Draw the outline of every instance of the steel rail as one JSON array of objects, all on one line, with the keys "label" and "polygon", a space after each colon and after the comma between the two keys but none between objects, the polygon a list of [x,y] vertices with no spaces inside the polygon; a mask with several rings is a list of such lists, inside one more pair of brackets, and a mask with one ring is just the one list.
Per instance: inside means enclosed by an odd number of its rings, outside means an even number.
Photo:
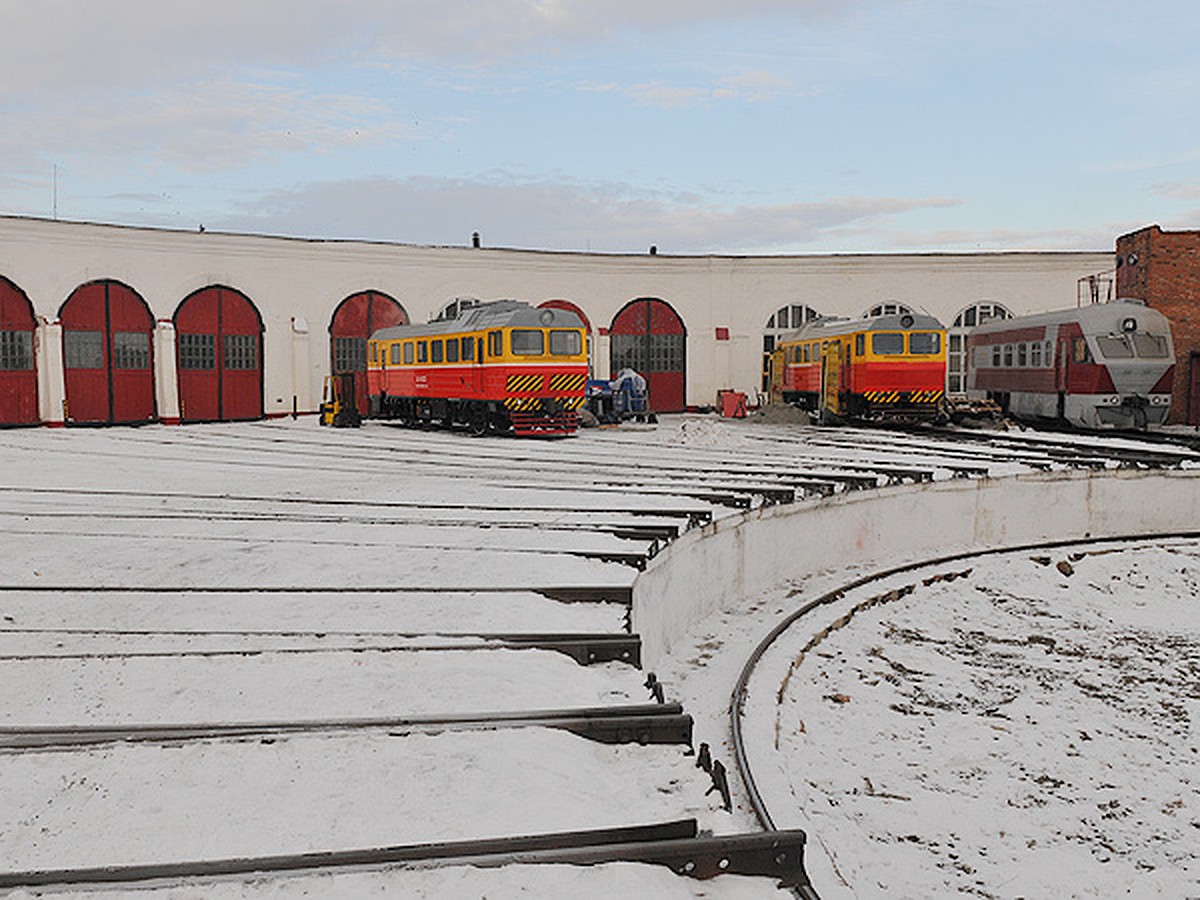
[{"label": "steel rail", "polygon": [[[1168,538],[1187,539],[1200,539],[1200,530],[1125,535],[1097,538],[1068,539],[1027,543],[1001,548],[967,551],[934,557],[873,572],[842,584],[805,603],[778,622],[756,646],[743,665],[731,694],[730,703],[730,721],[735,761],[748,800],[756,818],[767,832],[775,832],[777,827],[759,790],[749,762],[743,725],[750,678],[764,655],[784,632],[805,616],[844,597],[848,593],[875,582],[926,568],[990,556],[1069,547],[1116,544],[1135,544]],[[815,890],[810,887],[800,896],[817,899]]]}]

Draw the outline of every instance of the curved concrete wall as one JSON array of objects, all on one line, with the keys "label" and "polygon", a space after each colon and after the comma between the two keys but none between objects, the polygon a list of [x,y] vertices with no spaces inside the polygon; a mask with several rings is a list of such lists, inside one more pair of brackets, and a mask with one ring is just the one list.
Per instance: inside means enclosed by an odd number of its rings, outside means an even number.
[{"label": "curved concrete wall", "polygon": [[633,625],[643,639],[643,663],[651,667],[695,620],[809,573],[855,565],[883,567],[976,549],[1000,548],[1045,540],[1200,531],[1200,471],[1153,473],[1117,470],[1112,472],[1035,474],[1001,479],[957,480],[844,494],[819,502],[770,507],[723,519],[683,536],[650,563],[634,582]]}]

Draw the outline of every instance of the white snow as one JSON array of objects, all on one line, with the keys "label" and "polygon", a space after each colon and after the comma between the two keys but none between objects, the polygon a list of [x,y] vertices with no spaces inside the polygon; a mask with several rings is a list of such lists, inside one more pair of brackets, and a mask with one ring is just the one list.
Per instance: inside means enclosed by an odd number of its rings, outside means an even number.
[{"label": "white snow", "polygon": [[[695,472],[708,466],[741,487],[799,476],[872,472],[872,464],[928,469],[937,481],[970,464],[1000,476],[1063,462],[888,433],[834,431],[680,416],[653,429],[586,432],[566,442],[527,442],[397,430],[377,423],[356,431],[319,429],[313,421],[128,429],[0,432],[0,725],[337,718],[646,702],[642,673],[613,664],[585,669],[550,651],[410,649],[484,632],[618,632],[627,611],[621,604],[558,604],[530,590],[550,585],[631,585],[637,570],[595,555],[647,547],[587,526],[685,523],[687,514],[736,515],[703,491]],[[792,674],[778,721],[772,698],[808,634],[767,660],[749,704],[754,752],[769,797],[794,799],[773,810],[778,826],[809,829],[808,868],[823,896],[930,896],[961,891],[993,896],[1198,894],[1197,690],[1196,546],[1086,555],[1068,576],[1023,556],[973,565],[970,577],[933,584],[863,612],[820,644]],[[735,811],[725,814],[692,760],[675,747],[602,746],[555,730],[527,729],[426,735],[374,731],[0,754],[0,856],[6,869],[144,862],[383,845],[653,822],[693,815],[717,835],[757,829],[735,784]],[[789,896],[763,878],[693,882],[652,866],[618,865],[581,869],[559,866],[356,871],[153,886],[166,897],[430,896],[627,896],[748,898]],[[831,557],[828,569],[696,624],[657,674],[696,719],[696,733],[733,772],[727,726],[729,691],[748,649],[798,602],[853,576]],[[56,586],[122,588],[97,594],[44,591]],[[1064,436],[1059,443],[1086,448],[1102,439]],[[136,588],[190,586],[203,592],[147,592]]]}]

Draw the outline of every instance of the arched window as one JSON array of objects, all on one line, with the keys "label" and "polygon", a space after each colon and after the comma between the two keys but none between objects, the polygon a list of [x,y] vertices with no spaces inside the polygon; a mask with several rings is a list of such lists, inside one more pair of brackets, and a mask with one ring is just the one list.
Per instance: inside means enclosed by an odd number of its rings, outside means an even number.
[{"label": "arched window", "polygon": [[907,305],[894,301],[887,301],[880,304],[876,304],[863,314],[863,318],[871,318],[884,315],[895,315],[912,314],[913,310]]},{"label": "arched window", "polygon": [[962,395],[966,392],[967,376],[967,339],[969,330],[988,321],[1011,318],[1012,313],[1001,304],[992,302],[979,302],[964,308],[956,316],[951,327],[947,329],[948,333],[947,356],[947,393],[951,395]]},{"label": "arched window", "polygon": [[800,304],[793,304],[779,308],[767,321],[763,333],[762,391],[767,392],[770,386],[770,356],[780,336],[785,333],[799,328],[809,321],[821,317],[821,314],[809,306]]}]

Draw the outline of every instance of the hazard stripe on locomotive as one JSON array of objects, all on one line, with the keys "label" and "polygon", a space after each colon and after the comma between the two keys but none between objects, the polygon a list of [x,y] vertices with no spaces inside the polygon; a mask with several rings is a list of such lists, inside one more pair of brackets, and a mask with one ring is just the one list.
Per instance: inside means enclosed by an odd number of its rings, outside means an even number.
[{"label": "hazard stripe on locomotive", "polygon": [[945,413],[946,340],[944,327],[932,316],[905,313],[857,319],[819,318],[780,338],[770,360],[772,397],[817,413],[823,423],[851,419],[923,421],[941,419]]},{"label": "hazard stripe on locomotive", "polygon": [[464,424],[474,433],[496,432],[523,435],[569,435],[579,427],[578,409],[584,404],[588,370],[587,328],[575,312],[552,308],[536,308],[519,301],[503,300],[471,305],[457,304],[458,316],[421,325],[402,325],[377,331],[368,343],[368,393],[372,415],[408,423]]}]

